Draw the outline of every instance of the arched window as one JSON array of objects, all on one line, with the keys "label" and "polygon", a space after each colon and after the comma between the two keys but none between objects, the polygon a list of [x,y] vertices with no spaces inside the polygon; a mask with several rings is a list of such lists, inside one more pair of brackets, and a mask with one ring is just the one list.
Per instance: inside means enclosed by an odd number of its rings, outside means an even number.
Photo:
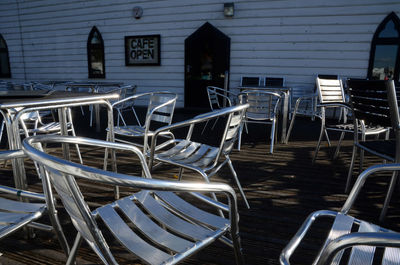
[{"label": "arched window", "polygon": [[11,77],[10,66],[9,61],[9,57],[8,48],[6,43],[1,34],[0,35],[0,77],[4,77],[9,78]]},{"label": "arched window", "polygon": [[399,80],[400,63],[400,20],[396,14],[392,12],[384,19],[378,27],[373,37],[370,54],[368,73],[368,77],[371,79],[377,79],[382,80],[393,79],[397,81]]},{"label": "arched window", "polygon": [[102,37],[98,29],[94,26],[91,31],[88,38],[87,45],[88,64],[88,68],[89,78],[105,78],[105,74],[104,45]]}]

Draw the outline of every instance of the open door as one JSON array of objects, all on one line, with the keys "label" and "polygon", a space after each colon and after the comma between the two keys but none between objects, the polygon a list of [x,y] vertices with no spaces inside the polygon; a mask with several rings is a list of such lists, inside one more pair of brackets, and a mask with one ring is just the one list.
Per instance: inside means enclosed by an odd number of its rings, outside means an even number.
[{"label": "open door", "polygon": [[208,22],[203,25],[185,40],[185,108],[198,109],[209,109],[209,106],[206,89],[207,86],[215,86],[223,88],[224,84],[225,72],[229,71],[230,59],[230,38],[209,23]]}]

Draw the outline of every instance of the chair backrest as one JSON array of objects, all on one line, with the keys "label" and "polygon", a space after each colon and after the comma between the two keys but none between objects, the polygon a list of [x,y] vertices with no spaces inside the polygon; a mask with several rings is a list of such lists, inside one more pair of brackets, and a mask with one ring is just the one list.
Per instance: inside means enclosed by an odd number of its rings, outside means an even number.
[{"label": "chair backrest", "polygon": [[212,111],[224,107],[224,102],[227,107],[232,106],[230,98],[226,95],[225,94],[225,90],[221,88],[212,86],[208,86],[207,88],[207,92],[209,101],[210,107]]},{"label": "chair backrest", "polygon": [[241,77],[240,86],[244,87],[248,86],[249,87],[255,87],[264,86],[263,81],[264,80],[260,77],[250,76],[243,76]]},{"label": "chair backrest", "polygon": [[150,97],[149,103],[146,116],[146,121],[145,126],[150,125],[150,121],[154,121],[167,124],[165,125],[170,125],[172,121],[177,97],[176,93],[166,92],[153,92]]},{"label": "chair backrest", "polygon": [[[356,120],[361,120],[368,125],[378,125],[386,127],[392,127],[391,113],[389,105],[387,87],[394,90],[394,85],[391,81],[375,80],[354,80],[350,79],[347,81],[349,96],[349,101],[353,109],[353,112]],[[396,100],[397,99],[392,97],[390,100],[393,105]]]},{"label": "chair backrest", "polygon": [[268,91],[254,90],[243,91],[243,92],[239,94],[240,102],[243,103],[248,103],[249,107],[246,112],[245,117],[249,119],[262,121],[260,120],[270,120],[274,118],[277,113],[281,98],[281,95],[278,93]]},{"label": "chair backrest", "polygon": [[283,87],[285,84],[285,79],[280,77],[265,77],[265,81],[264,83],[265,87]]},{"label": "chair backrest", "polygon": [[[51,186],[53,186],[60,198],[75,227],[81,235],[95,252],[101,257],[106,264],[116,264],[115,260],[95,219],[96,215],[90,209],[82,194],[78,184],[75,178],[98,180],[102,179],[106,181],[107,177],[120,176],[122,180],[124,176],[120,174],[78,164],[53,156],[46,154],[43,150],[42,145],[48,143],[53,143],[59,145],[62,143],[71,144],[82,144],[105,148],[108,142],[99,141],[87,138],[65,137],[61,136],[38,136],[24,139],[23,145],[25,151],[32,160],[38,164],[40,175],[44,182],[53,184],[49,187],[44,185],[43,188],[48,188],[43,192],[51,195]],[[133,146],[125,149],[134,152],[141,160],[141,166],[146,167],[144,159],[140,154],[140,150]],[[145,176],[149,178],[149,172],[147,168],[144,168]],[[139,170],[137,174],[141,174]]]},{"label": "chair backrest", "polygon": [[[220,153],[225,154],[229,154],[232,150],[235,143],[237,139],[239,130],[245,114],[246,110],[248,107],[248,105],[240,104],[242,105],[231,107],[231,111],[228,116],[223,136],[221,141],[220,148]],[[217,160],[218,158],[220,156],[217,156]]]},{"label": "chair backrest", "polygon": [[318,77],[317,77],[316,81],[318,93],[318,95],[320,103],[344,103],[345,101],[344,90],[343,91],[342,81],[338,79],[326,79]]}]

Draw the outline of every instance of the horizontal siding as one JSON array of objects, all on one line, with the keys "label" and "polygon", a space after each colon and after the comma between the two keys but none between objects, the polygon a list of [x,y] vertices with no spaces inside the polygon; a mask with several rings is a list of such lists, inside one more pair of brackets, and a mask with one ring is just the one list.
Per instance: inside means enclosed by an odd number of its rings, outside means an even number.
[{"label": "horizontal siding", "polygon": [[[312,86],[316,74],[337,74],[347,77],[362,77],[366,75],[369,57],[370,42],[377,26],[388,13],[395,11],[400,17],[400,2],[391,0],[340,0],[336,1],[320,0],[297,1],[293,0],[255,1],[235,1],[235,17],[226,19],[222,14],[224,0],[206,0],[197,2],[180,0],[165,1],[95,0],[90,1],[76,0],[67,1],[61,0],[5,0],[0,2],[0,32],[8,43],[13,80],[47,80],[55,79],[66,80],[70,79],[87,80],[87,65],[86,44],[89,32],[94,25],[101,33],[105,43],[106,69],[106,80],[137,84],[139,92],[155,89],[168,89],[179,94],[178,108],[183,106],[184,90],[184,40],[203,24],[208,21],[231,38],[230,87],[238,86],[241,75],[281,76],[285,77],[287,84],[292,86],[299,85]],[[161,66],[147,66],[125,67],[124,35],[161,34]],[[133,6],[141,6],[144,11],[143,17],[137,20],[132,17]],[[20,44],[23,36],[23,50]]]}]

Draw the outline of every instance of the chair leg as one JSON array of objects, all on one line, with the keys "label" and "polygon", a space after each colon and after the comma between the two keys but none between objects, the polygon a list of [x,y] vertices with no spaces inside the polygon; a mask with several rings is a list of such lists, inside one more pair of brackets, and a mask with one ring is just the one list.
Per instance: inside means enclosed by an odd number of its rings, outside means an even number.
[{"label": "chair leg", "polygon": [[274,119],[271,126],[271,132],[270,147],[270,153],[273,154],[274,143],[275,137],[275,119]]},{"label": "chair leg", "polygon": [[236,182],[239,189],[241,195],[244,200],[246,205],[249,210],[250,208],[250,207],[243,190],[241,185],[238,179],[236,172],[233,167],[232,163],[229,157],[227,156],[226,156],[229,167],[232,173],[233,177]]},{"label": "chair leg", "polygon": [[390,201],[396,185],[398,173],[398,171],[394,171],[396,172],[393,172],[391,180],[389,186],[388,190],[384,203],[379,219],[380,222],[383,222],[385,218],[388,208]]},{"label": "chair leg", "polygon": [[312,164],[314,164],[320,148],[320,146],[322,139],[323,136],[326,131],[322,125],[321,128],[319,139],[314,153],[314,155],[312,160]]},{"label": "chair leg", "polygon": [[[68,118],[70,121],[71,131],[73,136],[77,136],[76,135],[74,127],[72,120],[71,108],[70,110],[69,108],[68,113]],[[77,152],[77,154],[81,164],[83,164],[83,160],[80,152],[79,146],[80,145],[76,144],[75,145]]]},{"label": "chair leg", "polygon": [[66,263],[66,265],[74,264],[75,262],[77,252],[81,244],[83,238],[82,237],[80,233],[78,232],[74,242],[74,244],[71,250],[71,252]]},{"label": "chair leg", "polygon": [[241,140],[242,136],[243,127],[245,124],[245,122],[242,122],[242,124],[240,126],[238,134],[238,150],[240,151],[241,144]]},{"label": "chair leg", "polygon": [[243,258],[242,248],[241,246],[239,233],[233,234],[235,233],[231,233],[232,240],[235,256],[235,260],[237,265],[240,265],[245,264],[244,257]]},{"label": "chair leg", "polygon": [[209,120],[207,120],[202,130],[201,134],[203,134],[208,124]]},{"label": "chair leg", "polygon": [[345,132],[342,132],[339,139],[338,144],[335,150],[335,152],[333,157],[335,160],[338,156],[340,151],[341,144],[345,134]]},{"label": "chair leg", "polygon": [[357,147],[356,145],[353,145],[352,157],[348,173],[345,189],[345,193],[348,193],[350,188],[350,184],[351,182],[352,176],[355,160],[357,153],[358,148]]},{"label": "chair leg", "polygon": [[292,115],[292,119],[291,119],[289,127],[287,133],[285,140],[285,144],[287,144],[289,140],[291,133],[294,123],[296,116],[296,110],[295,110]]}]

